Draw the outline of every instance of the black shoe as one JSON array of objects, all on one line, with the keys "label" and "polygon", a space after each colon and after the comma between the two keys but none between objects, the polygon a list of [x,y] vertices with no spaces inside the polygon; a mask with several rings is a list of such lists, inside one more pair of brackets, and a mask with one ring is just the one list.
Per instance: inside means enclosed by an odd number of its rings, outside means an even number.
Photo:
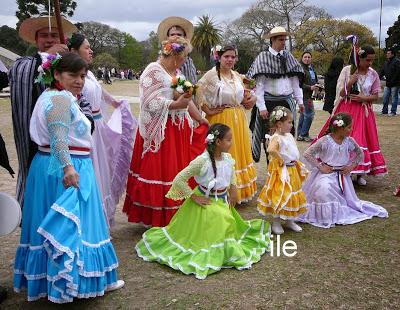
[{"label": "black shoe", "polygon": [[312,142],[314,139],[308,136],[306,137],[305,137],[302,139],[306,142]]},{"label": "black shoe", "polygon": [[304,137],[300,136],[298,136],[297,139],[297,141],[304,141],[305,140]]}]

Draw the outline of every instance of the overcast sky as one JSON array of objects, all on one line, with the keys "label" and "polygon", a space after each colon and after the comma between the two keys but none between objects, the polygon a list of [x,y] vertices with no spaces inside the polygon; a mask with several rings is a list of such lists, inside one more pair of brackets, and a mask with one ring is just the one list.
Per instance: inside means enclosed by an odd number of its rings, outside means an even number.
[{"label": "overcast sky", "polygon": [[[204,14],[210,14],[217,23],[233,20],[241,16],[250,5],[257,1],[249,0],[201,0],[193,1],[171,0],[147,0],[143,1],[133,0],[76,0],[78,5],[72,20],[73,22],[96,21],[104,23],[133,35],[137,40],[143,40],[147,38],[150,31],[156,31],[159,22],[164,18],[172,15],[185,17],[195,23],[198,17]],[[373,31],[377,38],[379,33],[379,22],[380,0],[308,0],[308,4],[313,4],[323,8],[335,18],[346,18],[354,20],[367,26]],[[400,0],[383,0],[382,23],[382,43],[387,35],[387,28],[393,25],[400,13]],[[11,27],[15,27],[16,21],[15,13],[17,5],[15,0],[1,0],[0,13],[0,26],[5,24]]]}]

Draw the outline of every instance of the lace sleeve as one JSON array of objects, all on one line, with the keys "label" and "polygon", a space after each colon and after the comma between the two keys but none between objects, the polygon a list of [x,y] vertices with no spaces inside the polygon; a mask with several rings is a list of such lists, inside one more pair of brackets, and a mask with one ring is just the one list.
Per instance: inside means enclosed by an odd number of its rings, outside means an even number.
[{"label": "lace sleeve", "polygon": [[45,111],[50,140],[50,150],[51,156],[48,171],[49,174],[54,174],[64,167],[72,164],[69,152],[69,140],[68,138],[69,128],[71,124],[71,103],[70,99],[62,95],[56,95],[50,98],[51,102]]},{"label": "lace sleeve", "polygon": [[277,136],[273,136],[268,146],[268,147],[267,151],[271,158],[277,159],[281,161],[283,160],[281,156],[279,151],[280,149],[279,139]]},{"label": "lace sleeve", "polygon": [[350,146],[350,150],[353,156],[349,157],[351,158],[351,164],[358,164],[362,162],[364,158],[364,154],[362,150],[357,143],[352,137],[349,137]]},{"label": "lace sleeve", "polygon": [[199,81],[198,84],[199,88],[195,98],[197,106],[201,106],[205,105],[211,108],[221,105],[222,101],[221,100],[221,88],[222,82],[218,78],[215,68],[211,68]]},{"label": "lace sleeve", "polygon": [[318,141],[307,148],[303,155],[306,161],[312,165],[312,166],[316,167],[318,166],[320,162],[318,159],[319,154],[321,153],[323,144],[326,138],[327,137],[323,137],[318,140]]},{"label": "lace sleeve", "polygon": [[173,183],[170,189],[166,195],[166,197],[175,200],[179,200],[188,198],[192,195],[193,191],[188,184],[188,180],[192,177],[200,174],[201,169],[205,164],[207,159],[203,156],[200,156],[195,159],[184,169],[174,178]]},{"label": "lace sleeve", "polygon": [[164,132],[168,116],[169,107],[173,101],[172,96],[172,90],[170,86],[166,81],[165,74],[157,63],[152,63],[146,68],[141,77],[139,85],[140,105],[139,127],[139,131],[144,141],[143,144],[143,151],[142,156],[149,151],[154,152],[158,151],[164,138]]}]

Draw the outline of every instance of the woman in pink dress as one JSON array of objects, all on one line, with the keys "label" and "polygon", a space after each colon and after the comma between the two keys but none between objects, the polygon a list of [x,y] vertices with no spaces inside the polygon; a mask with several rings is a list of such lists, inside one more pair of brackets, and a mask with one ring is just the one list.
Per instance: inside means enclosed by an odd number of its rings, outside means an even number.
[{"label": "woman in pink dress", "polygon": [[[371,67],[375,57],[375,50],[370,46],[365,46],[358,50],[359,61],[357,69],[352,75],[350,65],[343,68],[339,77],[337,84],[335,104],[333,115],[342,112],[348,113],[352,116],[353,122],[353,130],[351,135],[363,151],[364,155],[364,159],[352,172],[352,174],[357,174],[357,180],[359,185],[366,185],[366,181],[362,176],[366,174],[373,175],[381,175],[387,173],[387,169],[383,155],[380,148],[375,117],[372,106],[372,103],[378,99],[378,95],[380,88],[380,81],[378,73]],[[319,134],[318,138],[322,137],[329,127],[330,117]],[[358,88],[358,94],[356,94],[355,88]]]}]

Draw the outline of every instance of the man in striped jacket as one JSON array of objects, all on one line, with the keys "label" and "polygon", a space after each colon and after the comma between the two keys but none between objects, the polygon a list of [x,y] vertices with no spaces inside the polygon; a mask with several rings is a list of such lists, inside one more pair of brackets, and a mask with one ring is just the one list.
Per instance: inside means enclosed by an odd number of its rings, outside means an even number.
[{"label": "man in striped jacket", "polygon": [[[56,20],[54,17],[40,17],[36,18],[28,18],[22,23],[19,30],[19,34],[22,39],[37,46],[38,51],[35,55],[18,58],[10,70],[9,74],[11,97],[12,117],[15,142],[19,164],[16,194],[16,197],[22,207],[25,184],[30,164],[37,151],[37,145],[31,141],[29,131],[30,118],[36,102],[38,98],[45,89],[44,85],[34,82],[38,74],[38,68],[42,63],[42,59],[48,55],[68,51],[67,45],[60,43]],[[62,22],[65,35],[69,35],[78,30],[72,23],[63,18]],[[83,101],[79,103],[86,116],[91,117],[91,109],[89,103]]]},{"label": "man in striped jacket", "polygon": [[[264,35],[264,39],[270,39],[270,46],[267,50],[260,53],[255,60],[246,75],[247,77],[256,79],[256,92],[257,100],[256,105],[252,111],[250,126],[252,133],[252,152],[254,161],[259,163],[261,151],[261,144],[266,152],[266,143],[265,134],[270,134],[269,119],[269,115],[276,106],[283,106],[291,110],[293,115],[294,123],[296,122],[296,106],[297,104],[302,112],[304,110],[303,99],[303,94],[301,84],[304,77],[304,72],[299,62],[295,59],[291,53],[285,50],[285,43],[288,35],[291,35],[282,27],[275,27],[268,34]],[[295,126],[292,127],[292,133],[295,137]]]}]

